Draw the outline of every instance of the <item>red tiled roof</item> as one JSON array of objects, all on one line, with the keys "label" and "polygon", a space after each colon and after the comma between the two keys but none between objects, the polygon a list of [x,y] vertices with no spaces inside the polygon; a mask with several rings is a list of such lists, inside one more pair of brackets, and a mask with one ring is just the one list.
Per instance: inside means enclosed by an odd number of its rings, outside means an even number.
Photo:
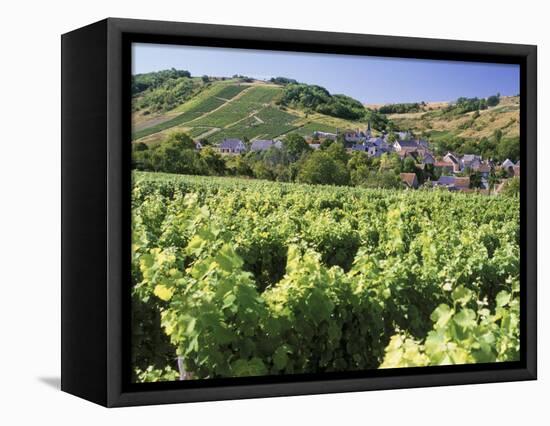
[{"label": "red tiled roof", "polygon": [[408,185],[408,186],[413,187],[417,185],[417,181],[416,174],[414,173],[400,173],[400,177],[402,181]]},{"label": "red tiled roof", "polygon": [[455,180],[455,187],[462,188],[469,188],[470,184],[470,178],[468,177],[456,177]]}]

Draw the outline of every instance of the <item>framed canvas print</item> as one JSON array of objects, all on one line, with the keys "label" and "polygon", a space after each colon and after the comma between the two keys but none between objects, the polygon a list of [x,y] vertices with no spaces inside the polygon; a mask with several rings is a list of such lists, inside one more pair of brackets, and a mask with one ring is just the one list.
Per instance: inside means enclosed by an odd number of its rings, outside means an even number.
[{"label": "framed canvas print", "polygon": [[536,46],[118,19],[107,19],[62,36],[62,390],[107,406],[119,406],[536,379]]}]

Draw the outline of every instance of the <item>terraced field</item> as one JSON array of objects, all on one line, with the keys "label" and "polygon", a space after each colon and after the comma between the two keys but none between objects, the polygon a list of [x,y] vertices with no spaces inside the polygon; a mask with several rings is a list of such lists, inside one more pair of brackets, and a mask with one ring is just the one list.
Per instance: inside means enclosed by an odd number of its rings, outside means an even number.
[{"label": "terraced field", "polygon": [[265,106],[271,103],[281,88],[269,86],[263,87],[259,86],[250,88],[235,102],[229,102],[221,108],[209,115],[196,120],[193,123],[194,126],[202,126],[218,127],[222,128],[237,122],[246,118],[252,114],[260,111]]},{"label": "terraced field", "polygon": [[189,109],[181,114],[171,119],[140,130],[134,133],[134,139],[139,139],[144,137],[194,120],[220,107],[225,104],[229,104],[229,101],[248,87],[235,85],[223,86],[220,85],[220,90],[216,91],[210,96],[197,103]]},{"label": "terraced field", "polygon": [[257,113],[231,126],[213,134],[208,138],[212,142],[218,142],[226,138],[247,138],[251,140],[255,138],[260,139],[271,139],[293,130],[295,127],[293,124],[297,117],[272,107],[265,107]]},{"label": "terraced field", "polygon": [[195,97],[162,116],[148,118],[150,125],[140,123],[133,135],[133,139],[152,144],[157,143],[175,130],[184,131],[194,138],[208,138],[209,142],[217,143],[226,138],[269,139],[279,137],[293,130],[304,136],[310,136],[314,131],[335,132],[337,128],[354,128],[365,125],[316,113],[307,114],[302,111],[285,110],[276,104],[276,99],[281,92],[282,86],[260,82],[249,83],[238,83],[234,81],[219,81],[214,83]]}]

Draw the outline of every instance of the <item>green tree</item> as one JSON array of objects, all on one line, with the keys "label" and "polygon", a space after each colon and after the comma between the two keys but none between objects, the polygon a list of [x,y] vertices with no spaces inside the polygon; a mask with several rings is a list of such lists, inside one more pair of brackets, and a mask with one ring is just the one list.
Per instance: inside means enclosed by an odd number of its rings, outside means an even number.
[{"label": "green tree", "polygon": [[478,172],[474,172],[470,174],[470,188],[482,188],[482,177],[480,173]]},{"label": "green tree", "polygon": [[145,143],[141,142],[137,142],[133,144],[132,145],[132,150],[135,152],[145,151],[149,149],[149,148]]},{"label": "green tree", "polygon": [[504,186],[501,193],[504,195],[509,196],[514,196],[516,197],[520,195],[520,181],[519,177],[513,177],[509,179],[508,179],[504,185]]},{"label": "green tree", "polygon": [[497,147],[497,151],[498,155],[500,161],[504,161],[507,158],[515,162],[520,159],[520,147],[519,138],[507,138],[501,140]]},{"label": "green tree", "polygon": [[493,137],[494,139],[497,143],[501,141],[503,134],[503,133],[501,129],[496,129],[493,133]]},{"label": "green tree", "polygon": [[289,155],[292,160],[295,161],[299,158],[302,153],[305,152],[310,151],[311,149],[303,137],[295,133],[291,133],[284,138],[283,143],[283,148]]},{"label": "green tree", "polygon": [[487,106],[492,107],[493,107],[499,104],[500,100],[500,93],[497,93],[497,95],[489,96],[487,99]]},{"label": "green tree", "polygon": [[304,183],[317,184],[349,185],[350,181],[350,176],[345,164],[332,158],[328,153],[321,151],[317,151],[307,157],[298,173],[297,180]]},{"label": "green tree", "polygon": [[207,146],[200,151],[200,156],[206,165],[209,173],[207,174],[216,175],[225,175],[226,169],[225,162],[220,154],[215,150],[211,147]]},{"label": "green tree", "polygon": [[231,174],[239,176],[249,176],[249,177],[253,176],[253,172],[247,160],[243,156],[239,155],[233,156],[227,156],[226,163],[226,167]]},{"label": "green tree", "polygon": [[369,176],[362,184],[362,186],[370,188],[376,188],[393,189],[402,187],[401,181],[398,174],[391,170],[387,170],[383,171],[369,172]]},{"label": "green tree", "polygon": [[407,173],[416,173],[417,169],[415,160],[411,157],[407,157],[403,160],[402,165],[402,172]]},{"label": "green tree", "polygon": [[349,156],[345,149],[343,144],[339,142],[337,142],[332,144],[324,151],[328,154],[335,160],[339,161],[343,163],[347,163],[349,159]]},{"label": "green tree", "polygon": [[388,171],[390,170],[396,172],[394,173],[399,173],[401,170],[401,161],[398,155],[394,153],[384,153],[380,158],[380,168],[379,166],[380,171]]},{"label": "green tree", "polygon": [[163,143],[164,146],[170,146],[174,148],[181,149],[195,149],[195,144],[191,137],[184,132],[179,131],[175,131],[168,135],[168,136]]}]

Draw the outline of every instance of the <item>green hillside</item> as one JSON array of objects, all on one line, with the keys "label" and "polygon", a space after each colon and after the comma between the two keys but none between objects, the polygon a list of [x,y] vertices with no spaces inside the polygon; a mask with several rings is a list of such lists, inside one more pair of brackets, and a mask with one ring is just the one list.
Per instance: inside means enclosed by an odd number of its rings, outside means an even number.
[{"label": "green hillside", "polygon": [[183,131],[195,139],[207,139],[211,143],[217,143],[225,138],[270,139],[281,137],[291,132],[310,137],[316,131],[335,133],[337,129],[342,130],[364,128],[369,121],[375,131],[411,130],[414,136],[429,140],[435,153],[442,155],[448,151],[476,154],[489,158],[519,158],[519,97],[460,98],[453,102],[377,105],[363,105],[356,100],[344,95],[332,94],[320,86],[298,83],[289,79],[273,79],[269,82],[238,76],[232,78],[192,77],[188,71],[167,70],[134,76],[133,95],[133,140],[155,145],[174,131]]},{"label": "green hillside", "polygon": [[[387,117],[397,128],[411,130],[417,135],[425,138],[432,142],[436,151],[443,152],[449,150],[461,153],[476,153],[495,158],[513,156],[519,157],[519,142],[520,126],[519,113],[520,109],[519,96],[500,97],[498,104],[481,109],[465,110],[457,107],[456,103],[443,102],[422,104],[420,111],[388,114]],[[387,106],[378,108],[383,111]],[[518,155],[513,155],[516,150]]]},{"label": "green hillside", "polygon": [[[167,111],[160,108],[152,109],[141,105],[147,105],[143,98],[158,98],[157,92],[165,93],[167,89],[163,83],[134,95],[133,130],[133,140],[148,143],[156,143],[166,138],[168,134],[176,130],[186,131],[192,138],[206,138],[214,144],[226,138],[272,139],[293,131],[308,137],[315,130],[335,133],[337,128],[348,129],[363,128],[366,124],[366,120],[352,120],[337,116],[341,111],[348,112],[346,102],[353,105],[354,119],[360,116],[356,101],[339,95],[332,96],[326,92],[326,98],[313,108],[309,105],[289,100],[287,86],[260,81],[244,81],[244,79],[212,79],[207,82],[201,81],[195,89],[194,94],[175,107]],[[175,88],[179,83],[171,81],[170,85]],[[308,85],[299,85],[299,90],[303,90]],[[322,113],[323,108],[330,114]],[[332,109],[328,109],[325,105],[331,105]],[[184,81],[190,77],[183,77]]]}]

